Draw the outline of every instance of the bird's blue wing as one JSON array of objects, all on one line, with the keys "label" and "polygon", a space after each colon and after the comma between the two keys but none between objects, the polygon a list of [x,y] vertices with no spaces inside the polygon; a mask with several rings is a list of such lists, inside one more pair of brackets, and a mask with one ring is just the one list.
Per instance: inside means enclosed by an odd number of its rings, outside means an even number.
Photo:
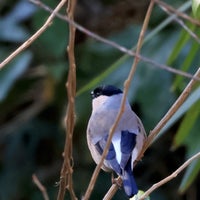
[{"label": "bird's blue wing", "polygon": [[132,133],[128,131],[121,131],[121,138],[120,142],[121,154],[121,160],[120,165],[122,169],[124,169],[128,162],[130,157],[131,157],[132,152],[136,144],[136,134]]},{"label": "bird's blue wing", "polygon": [[122,131],[121,134],[120,149],[121,147],[121,159],[120,166],[122,170],[122,175],[121,175],[123,182],[124,189],[126,194],[130,197],[131,197],[136,194],[137,194],[138,190],[133,174],[131,167],[132,160],[131,160],[133,148],[134,150],[136,143],[136,134],[132,133],[128,131]]},{"label": "bird's blue wing", "polygon": [[[105,159],[108,162],[106,162],[108,166],[106,167],[111,168],[118,174],[121,174],[121,169],[119,163],[118,163],[116,158],[116,154],[113,143],[111,142],[108,152],[108,153]],[[99,154],[102,155],[103,152],[107,142],[108,136],[108,135],[104,137],[95,144],[95,147]]]}]

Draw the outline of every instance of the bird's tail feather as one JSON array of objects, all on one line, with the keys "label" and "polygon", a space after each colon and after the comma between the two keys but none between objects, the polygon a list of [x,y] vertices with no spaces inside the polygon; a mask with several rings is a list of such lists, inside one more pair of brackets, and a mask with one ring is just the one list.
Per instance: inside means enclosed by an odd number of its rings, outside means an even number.
[{"label": "bird's tail feather", "polygon": [[133,175],[132,171],[126,170],[124,170],[122,177],[124,190],[128,197],[131,197],[138,193],[138,189]]}]

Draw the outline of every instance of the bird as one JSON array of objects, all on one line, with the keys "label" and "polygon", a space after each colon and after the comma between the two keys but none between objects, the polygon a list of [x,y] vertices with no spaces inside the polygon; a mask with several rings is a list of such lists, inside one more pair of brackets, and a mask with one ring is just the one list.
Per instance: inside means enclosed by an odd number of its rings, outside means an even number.
[{"label": "bird", "polygon": [[[108,152],[103,162],[101,169],[107,172],[114,172],[121,177],[124,190],[129,199],[138,193],[138,189],[133,173],[134,162],[137,161],[137,157],[141,150],[146,139],[146,133],[143,125],[141,121],[137,115],[133,111],[126,97],[125,107],[123,113],[117,126],[115,130],[109,147]],[[91,92],[92,100],[92,112],[90,118],[88,122],[87,131],[87,143],[92,157],[96,164],[99,164],[109,136],[109,132],[115,121],[118,113],[120,109],[121,103],[123,96],[123,91],[120,89],[112,85],[103,85],[97,87]]]}]

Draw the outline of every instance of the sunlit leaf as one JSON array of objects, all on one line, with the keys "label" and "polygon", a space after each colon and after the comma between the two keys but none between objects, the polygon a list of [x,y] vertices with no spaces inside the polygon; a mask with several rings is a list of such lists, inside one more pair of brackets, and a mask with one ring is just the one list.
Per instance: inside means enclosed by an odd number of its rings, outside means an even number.
[{"label": "sunlit leaf", "polygon": [[192,0],[192,8],[193,14],[195,18],[200,19],[200,1],[198,0]]}]

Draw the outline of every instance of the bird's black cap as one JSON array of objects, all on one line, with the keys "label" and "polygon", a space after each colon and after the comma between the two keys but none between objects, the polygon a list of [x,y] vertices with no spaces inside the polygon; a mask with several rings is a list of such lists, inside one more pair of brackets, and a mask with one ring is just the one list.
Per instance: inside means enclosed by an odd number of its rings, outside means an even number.
[{"label": "bird's black cap", "polygon": [[91,93],[91,95],[93,99],[97,97],[102,95],[109,96],[110,96],[122,93],[122,92],[123,91],[118,88],[114,86],[110,85],[103,85],[105,86],[100,86],[94,89]]}]

